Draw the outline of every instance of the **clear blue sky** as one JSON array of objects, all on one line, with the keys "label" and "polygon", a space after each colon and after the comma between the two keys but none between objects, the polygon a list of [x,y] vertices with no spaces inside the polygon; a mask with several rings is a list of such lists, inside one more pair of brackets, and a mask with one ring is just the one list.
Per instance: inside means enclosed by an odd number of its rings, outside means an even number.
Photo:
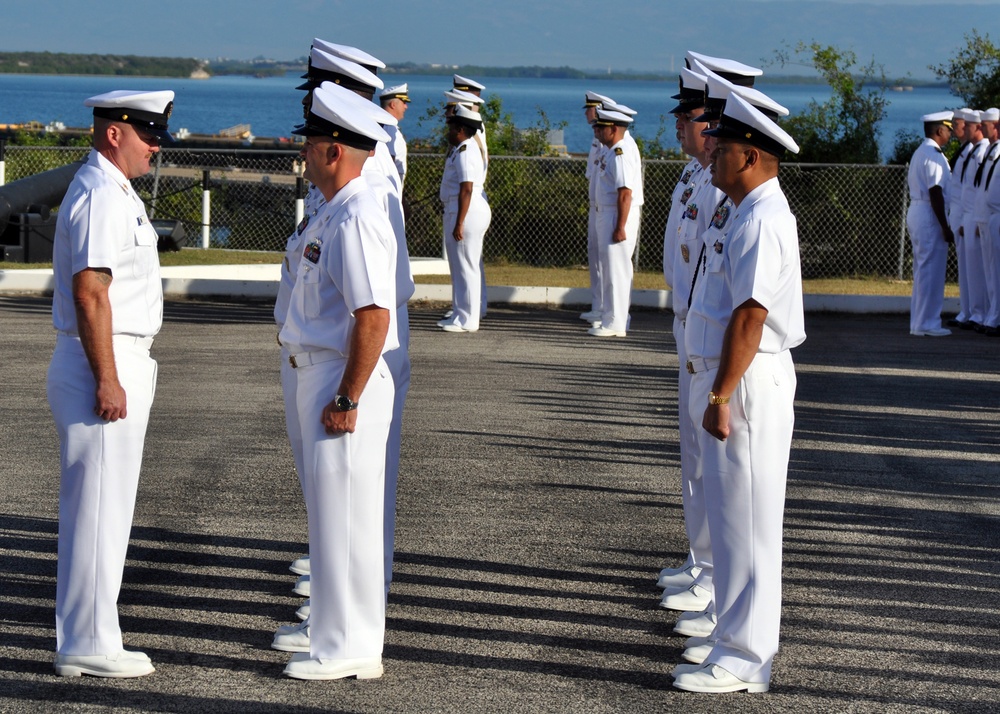
[{"label": "clear blue sky", "polygon": [[710,2],[663,0],[473,0],[464,5],[474,10],[463,17],[454,14],[463,4],[452,0],[286,0],[279,2],[260,0],[167,0],[157,3],[109,2],[105,0],[29,0],[2,4],[0,51],[39,51],[170,56],[291,59],[305,55],[313,37],[359,46],[386,61],[500,66],[533,65],[676,71],[687,48],[759,65],[773,61],[775,48],[811,40],[854,50],[862,61],[873,59],[885,66],[891,77],[930,77],[927,65],[945,62],[962,43],[962,36],[975,28],[1000,44],[1000,0],[960,0],[951,3],[925,0],[717,0]]}]

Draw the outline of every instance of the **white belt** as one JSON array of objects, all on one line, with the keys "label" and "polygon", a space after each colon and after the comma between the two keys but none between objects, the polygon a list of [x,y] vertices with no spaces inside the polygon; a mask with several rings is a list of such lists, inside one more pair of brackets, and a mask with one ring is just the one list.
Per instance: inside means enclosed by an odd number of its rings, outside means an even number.
[{"label": "white belt", "polygon": [[[150,349],[154,339],[152,336],[139,336],[123,334],[114,334],[112,337],[114,343],[136,345],[146,350]],[[56,334],[72,339],[77,340],[81,339],[78,334],[59,330]]]},{"label": "white belt", "polygon": [[690,357],[686,363],[686,369],[691,374],[707,371],[718,367],[721,361],[719,358],[712,358]]},{"label": "white belt", "polygon": [[298,353],[299,354],[289,355],[289,361],[292,367],[297,369],[302,367],[314,365],[340,359],[346,360],[346,356],[335,350],[318,350],[318,351]]}]

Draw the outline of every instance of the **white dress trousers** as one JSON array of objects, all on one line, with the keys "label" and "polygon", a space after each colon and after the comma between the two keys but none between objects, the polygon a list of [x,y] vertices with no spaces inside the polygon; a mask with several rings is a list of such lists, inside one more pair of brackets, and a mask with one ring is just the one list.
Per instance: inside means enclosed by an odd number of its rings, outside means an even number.
[{"label": "white dress trousers", "polygon": [[458,214],[457,204],[453,203],[446,206],[444,218],[444,237],[453,285],[454,307],[453,322],[468,330],[478,330],[485,302],[483,287],[482,257],[484,237],[491,220],[491,208],[481,192],[474,191],[463,226],[463,241],[456,241],[452,236]]},{"label": "white dress trousers", "polygon": [[618,218],[617,208],[601,206],[598,211],[598,229],[599,251],[602,277],[603,299],[602,325],[606,328],[618,331],[627,331],[629,324],[629,312],[633,275],[633,266],[632,259],[638,238],[641,210],[640,206],[632,206],[625,224],[626,240],[616,243],[611,240]]},{"label": "white dress trousers", "polygon": [[343,358],[297,368],[298,380],[297,405],[305,450],[311,577],[310,655],[314,659],[334,659],[376,657],[382,653],[385,624],[385,586],[383,533],[385,449],[392,413],[394,387],[388,366],[380,359],[359,400],[356,432],[329,436],[321,422],[322,411],[337,392],[347,362]]},{"label": "white dress trousers", "polygon": [[948,244],[945,240],[943,231],[928,201],[911,201],[907,214],[907,225],[913,250],[913,283],[910,314],[910,331],[927,331],[941,328],[941,314],[944,302],[945,277],[948,254]]},{"label": "white dress trousers", "polygon": [[383,358],[388,366],[394,385],[394,396],[392,408],[392,415],[386,447],[386,456],[383,527],[385,592],[388,593],[392,578],[397,488],[401,451],[401,443],[403,412],[410,383],[411,365],[408,351],[410,334],[407,303],[396,307],[396,323],[399,347],[383,354]]},{"label": "white dress trousers", "polygon": [[[723,443],[700,427],[698,436],[704,468],[704,493],[712,539],[715,602],[718,618],[714,636],[718,641],[706,662],[717,664],[747,682],[769,682],[772,659],[778,650],[781,606],[782,529],[787,470],[794,418],[793,407],[796,379],[790,351],[757,354],[732,395],[730,405],[730,435]],[[691,388],[691,418],[701,424],[717,368],[694,375]]]},{"label": "white dress trousers", "polygon": [[110,423],[94,414],[96,382],[79,338],[59,334],[48,372],[47,387],[49,402],[59,436],[62,473],[60,486],[56,620],[57,653],[65,655],[113,654],[123,649],[117,606],[132,521],[147,425],[155,389],[157,364],[149,355],[150,338],[114,336],[113,347],[120,381],[127,397],[127,417]]},{"label": "white dress trousers", "polygon": [[682,500],[685,530],[689,541],[689,563],[702,569],[697,578],[699,586],[712,590],[712,556],[702,475],[698,434],[701,429],[701,421],[693,422],[689,406],[692,376],[686,368],[687,354],[684,342],[684,321],[675,315],[673,327],[680,367],[678,377],[678,402],[679,406],[678,425],[681,468]]}]

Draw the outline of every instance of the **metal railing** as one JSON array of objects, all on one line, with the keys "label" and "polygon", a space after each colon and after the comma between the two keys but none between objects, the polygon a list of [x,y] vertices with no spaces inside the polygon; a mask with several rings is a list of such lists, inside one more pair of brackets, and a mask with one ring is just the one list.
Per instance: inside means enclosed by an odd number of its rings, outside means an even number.
[{"label": "metal railing", "polygon": [[[159,152],[153,172],[132,182],[149,207],[150,217],[181,220],[194,244],[201,245],[200,235],[210,247],[281,251],[295,224],[296,182],[301,170],[298,150],[199,150],[167,148]],[[908,203],[905,166],[784,164],[779,178],[798,222],[804,278],[830,278],[864,276],[909,279],[912,261],[904,220]],[[586,264],[587,194],[584,158],[494,156],[490,160],[486,189],[493,217],[484,248],[486,261],[539,266],[577,266]],[[445,158],[441,155],[410,154],[404,194],[410,255],[418,258],[442,255],[442,208],[437,195]],[[657,272],[662,264],[662,241],[671,195],[684,161],[647,160],[643,164],[645,202],[636,257],[637,268]],[[88,149],[6,146],[6,178],[8,182],[77,160]]]}]

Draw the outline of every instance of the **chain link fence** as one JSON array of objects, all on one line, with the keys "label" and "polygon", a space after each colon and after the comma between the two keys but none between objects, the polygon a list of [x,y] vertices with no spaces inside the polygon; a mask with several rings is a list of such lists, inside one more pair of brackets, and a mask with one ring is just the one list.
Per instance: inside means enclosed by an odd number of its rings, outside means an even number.
[{"label": "chain link fence", "polygon": [[[166,148],[159,153],[153,172],[133,182],[153,218],[182,220],[191,245],[201,245],[205,234],[210,247],[280,252],[296,223],[294,203],[301,168],[297,150],[199,150]],[[807,278],[870,277],[910,279],[912,259],[905,223],[907,205],[906,166],[860,165],[817,165],[788,163],[782,166],[780,179],[798,223],[803,275]],[[485,186],[493,217],[484,248],[486,262],[551,267],[585,265],[588,205],[584,157],[492,157]],[[442,255],[442,207],[437,195],[444,164],[444,155],[410,154],[404,192],[409,250],[412,257],[433,257]],[[648,160],[644,162],[644,202],[636,262],[638,269],[656,272],[661,269],[663,236],[671,194],[685,161]],[[6,181],[12,181],[83,158],[87,148],[6,147]],[[206,227],[203,217],[203,192],[210,194],[210,216]]]}]

